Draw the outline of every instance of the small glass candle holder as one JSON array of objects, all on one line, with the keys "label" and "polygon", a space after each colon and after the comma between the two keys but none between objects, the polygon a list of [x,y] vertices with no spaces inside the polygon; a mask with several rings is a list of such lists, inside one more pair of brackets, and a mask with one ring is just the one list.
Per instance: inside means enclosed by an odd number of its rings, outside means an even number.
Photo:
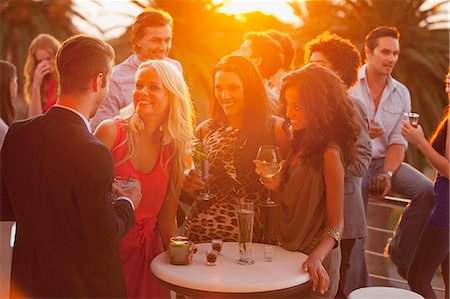
[{"label": "small glass candle holder", "polygon": [[223,240],[219,239],[214,239],[212,240],[211,241],[211,245],[212,249],[216,250],[217,252],[218,250],[219,256],[223,245]]},{"label": "small glass candle holder", "polygon": [[264,257],[267,262],[271,262],[274,258],[275,252],[275,247],[272,245],[265,245],[264,248]]},{"label": "small glass candle holder", "polygon": [[205,251],[207,263],[208,265],[212,266],[216,264],[216,260],[219,253],[217,250],[212,249],[209,249],[205,250]]}]

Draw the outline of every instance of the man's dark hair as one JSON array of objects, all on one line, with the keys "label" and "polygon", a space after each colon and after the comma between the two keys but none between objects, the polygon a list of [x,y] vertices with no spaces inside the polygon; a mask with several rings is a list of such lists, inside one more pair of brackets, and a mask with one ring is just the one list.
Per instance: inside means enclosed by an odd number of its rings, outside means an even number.
[{"label": "man's dark hair", "polygon": [[166,26],[168,23],[172,29],[173,25],[173,19],[169,13],[159,9],[155,9],[150,7],[148,7],[136,17],[135,22],[132,28],[131,43],[136,52],[136,42],[145,32],[145,28],[152,27],[161,27]]},{"label": "man's dark hair", "polygon": [[279,43],[282,49],[283,59],[283,63],[282,68],[287,71],[291,71],[293,62],[295,55],[295,49],[294,42],[290,36],[285,33],[272,29],[266,32],[268,36],[269,36],[275,40]]},{"label": "man's dark hair", "polygon": [[281,67],[283,62],[282,49],[278,42],[277,42],[266,34],[261,32],[250,32],[244,35],[245,40],[250,40],[252,53],[253,58],[261,58],[261,63],[258,67],[262,78],[268,79],[274,75]]},{"label": "man's dark hair", "polygon": [[361,55],[357,49],[348,39],[344,39],[337,35],[329,32],[324,32],[309,42],[305,47],[304,63],[306,64],[310,62],[311,56],[314,52],[319,52],[324,55],[331,64],[333,69],[342,80],[344,81],[348,88],[352,87],[357,82],[358,76],[358,69],[361,65]]},{"label": "man's dark hair", "polygon": [[366,47],[372,52],[378,45],[378,39],[382,37],[391,37],[398,40],[400,38],[400,34],[397,29],[396,27],[383,26],[379,26],[374,29],[366,36],[365,43],[365,47]]}]

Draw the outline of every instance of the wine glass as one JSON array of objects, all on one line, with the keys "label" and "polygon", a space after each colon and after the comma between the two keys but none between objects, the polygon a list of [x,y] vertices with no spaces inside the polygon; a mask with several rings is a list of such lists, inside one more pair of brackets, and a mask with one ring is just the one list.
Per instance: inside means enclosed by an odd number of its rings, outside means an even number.
[{"label": "wine glass", "polygon": [[195,169],[201,170],[201,178],[206,184],[204,189],[200,190],[198,198],[202,200],[208,200],[212,198],[209,191],[208,179],[209,169],[209,165],[207,157],[208,152],[207,151],[207,147],[204,141],[195,139],[190,141],[190,149],[192,158],[192,162]]},{"label": "wine glass", "polygon": [[[280,157],[280,151],[278,146],[270,145],[260,145],[256,158],[255,163],[257,169],[262,177],[267,178],[271,178],[278,174],[281,170]],[[259,203],[260,206],[265,207],[272,207],[277,206],[280,204],[272,200],[271,196],[271,192],[272,191],[268,190],[268,195],[265,201]]]}]

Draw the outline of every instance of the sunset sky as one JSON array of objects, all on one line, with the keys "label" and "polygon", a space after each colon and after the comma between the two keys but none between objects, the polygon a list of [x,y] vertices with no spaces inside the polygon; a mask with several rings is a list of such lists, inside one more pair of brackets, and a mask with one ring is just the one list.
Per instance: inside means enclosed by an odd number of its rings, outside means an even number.
[{"label": "sunset sky", "polygon": [[[104,30],[112,28],[116,26],[120,27],[129,25],[133,23],[135,17],[142,9],[132,4],[127,0],[99,0],[98,2],[102,3],[102,8],[91,1],[85,0],[74,0],[81,14],[85,16],[89,21],[94,22]],[[293,0],[270,0],[266,1],[250,0],[212,0],[216,4],[226,2],[224,6],[220,11],[229,14],[236,14],[254,11],[260,11],[266,14],[273,14],[281,20],[288,23],[299,24],[299,20],[293,13],[291,7],[286,3]],[[94,29],[77,19],[73,22],[86,33],[93,34],[106,39],[118,36],[124,32],[124,28],[118,28],[113,30],[109,30],[103,37]]]},{"label": "sunset sky", "polygon": [[[88,0],[74,0],[78,8],[79,12],[92,22],[94,22],[103,29],[108,31],[105,35],[101,35],[96,29],[88,26],[77,18],[73,21],[83,32],[95,35],[106,39],[119,36],[124,32],[124,28],[132,24],[136,15],[142,10],[128,0],[96,0],[103,5],[101,7]],[[288,4],[291,0],[212,0],[215,4],[226,2],[224,6],[219,10],[229,14],[236,14],[238,18],[239,14],[258,10],[266,14],[271,14],[277,17],[284,22],[298,25],[302,22],[293,14],[291,7]],[[440,0],[428,0],[427,6],[432,5]]]}]

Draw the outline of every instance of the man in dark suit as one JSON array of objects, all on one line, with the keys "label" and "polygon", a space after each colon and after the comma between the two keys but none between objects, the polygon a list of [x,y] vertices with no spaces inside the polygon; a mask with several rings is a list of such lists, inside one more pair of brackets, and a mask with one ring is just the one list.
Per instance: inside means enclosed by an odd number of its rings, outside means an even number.
[{"label": "man in dark suit", "polygon": [[113,206],[111,196],[111,184],[113,180],[113,161],[109,150],[91,134],[88,119],[93,116],[107,94],[114,56],[114,52],[111,46],[96,38],[77,34],[65,41],[56,55],[60,94],[56,105],[43,115],[13,124],[6,137],[1,156],[2,188],[0,215],[2,220],[16,220],[17,232],[13,254],[10,297],[91,297],[126,297],[125,285],[116,242],[134,225],[134,208],[138,206],[141,196],[139,185],[124,189],[113,186],[114,192],[120,194]]}]

